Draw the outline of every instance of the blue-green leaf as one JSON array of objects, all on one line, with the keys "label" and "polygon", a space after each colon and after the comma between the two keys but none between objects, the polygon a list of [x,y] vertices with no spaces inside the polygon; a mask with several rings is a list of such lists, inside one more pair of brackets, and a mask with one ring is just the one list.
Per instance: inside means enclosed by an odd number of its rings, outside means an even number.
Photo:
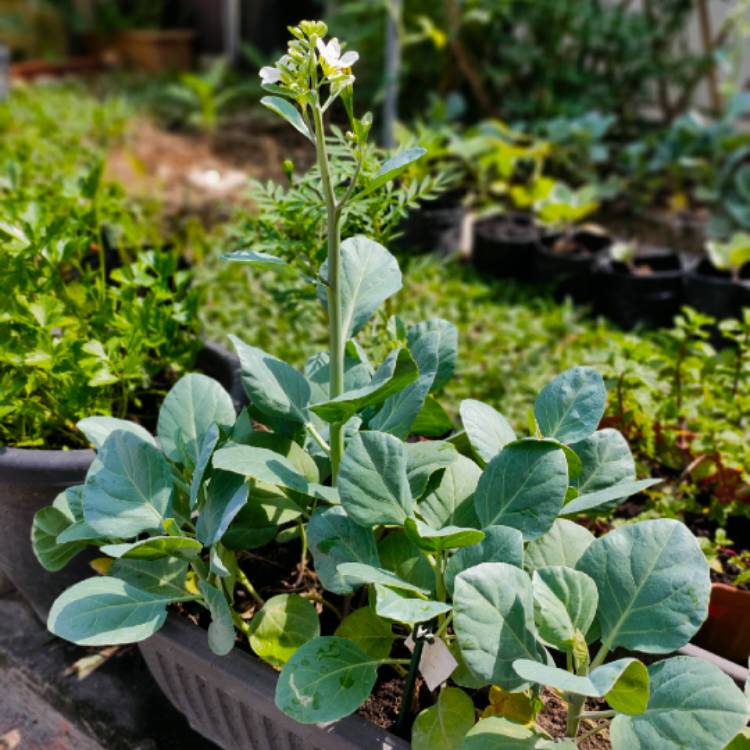
[{"label": "blue-green leaf", "polygon": [[315,141],[300,112],[292,103],[282,97],[274,96],[266,96],[260,99],[261,104],[283,118],[299,132],[310,140]]},{"label": "blue-green leaf", "polygon": [[249,486],[243,476],[220,470],[216,470],[213,475],[208,486],[205,501],[200,511],[196,525],[196,536],[207,546],[211,546],[221,540],[233,520],[247,502],[249,494]]},{"label": "blue-green leaf", "polygon": [[132,432],[144,440],[152,443],[156,445],[154,438],[146,429],[135,423],[130,421],[107,416],[92,416],[80,420],[76,425],[79,430],[84,434],[89,442],[98,450],[102,447],[107,437],[113,432],[117,430],[123,430]]},{"label": "blue-green leaf", "polygon": [[366,196],[387,182],[393,179],[406,170],[408,166],[419,159],[426,153],[426,149],[422,147],[410,147],[398,153],[383,163],[378,171],[359,194],[360,197]]},{"label": "blue-green leaf", "polygon": [[188,560],[196,558],[202,552],[203,546],[198,540],[182,536],[155,536],[129,543],[104,545],[100,548],[103,553],[114,558],[121,558],[147,560],[155,560],[168,557],[175,557]]},{"label": "blue-green leaf", "polygon": [[216,654],[220,656],[228,654],[234,646],[235,640],[235,631],[230,608],[223,592],[205,581],[202,580],[197,584],[207,603],[211,614],[211,622],[208,629],[208,643],[211,650]]},{"label": "blue-green leaf", "polygon": [[451,610],[451,605],[447,603],[417,598],[410,594],[398,591],[386,586],[375,584],[376,602],[375,612],[381,617],[398,622],[411,625],[431,620]]},{"label": "blue-green leaf", "polygon": [[469,399],[460,402],[460,417],[470,443],[477,455],[484,463],[488,463],[507,445],[515,441],[516,437],[514,430],[506,418],[492,407],[477,400]]}]

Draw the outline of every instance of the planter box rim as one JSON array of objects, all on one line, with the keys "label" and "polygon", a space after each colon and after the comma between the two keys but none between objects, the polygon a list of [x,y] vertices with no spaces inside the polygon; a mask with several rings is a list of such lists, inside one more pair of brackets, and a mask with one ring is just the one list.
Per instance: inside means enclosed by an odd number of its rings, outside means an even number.
[{"label": "planter box rim", "polygon": [[[355,714],[327,724],[300,724],[284,714],[275,706],[274,696],[278,673],[258,658],[235,647],[227,656],[219,657],[208,649],[206,631],[178,614],[171,611],[163,628],[138,645],[154,677],[174,704],[176,698],[191,709],[197,697],[183,683],[186,673],[193,672],[203,685],[199,696],[206,702],[202,707],[207,717],[214,717],[204,732],[201,717],[187,714],[195,730],[226,748],[221,742],[221,726],[225,726],[230,735],[236,724],[236,710],[229,706],[229,701],[252,703],[254,711],[262,715],[262,720],[247,729],[252,745],[232,744],[231,748],[260,747],[275,748],[276,732],[293,734],[299,745],[290,743],[289,747],[316,748],[323,750],[353,750],[360,747],[369,750],[409,750],[409,743]],[[165,650],[179,653],[179,662],[172,665],[176,671],[170,674],[167,662],[171,655],[165,655]],[[223,695],[208,696],[209,685],[220,690]],[[175,681],[175,675],[182,677],[178,685]],[[217,719],[217,712],[222,715],[223,721]],[[178,709],[186,713],[182,705],[177,705]],[[286,747],[280,737],[277,742]]]}]

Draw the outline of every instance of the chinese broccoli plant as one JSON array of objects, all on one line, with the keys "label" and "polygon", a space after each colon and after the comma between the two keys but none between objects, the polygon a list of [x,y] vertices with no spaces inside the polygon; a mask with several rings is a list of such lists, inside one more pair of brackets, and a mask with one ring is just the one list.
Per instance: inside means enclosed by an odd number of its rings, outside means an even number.
[{"label": "chinese broccoli plant", "polygon": [[[311,357],[302,371],[235,337],[250,405],[238,413],[223,387],[203,375],[185,375],[166,396],[154,437],[137,424],[97,416],[78,424],[98,453],[83,485],[68,489],[36,517],[32,533],[38,559],[50,570],[58,569],[86,545],[99,547],[98,575],[75,585],[58,597],[49,614],[50,631],[78,644],[93,645],[133,642],[147,638],[164,623],[170,602],[206,613],[209,646],[218,654],[228,654],[239,636],[263,660],[281,669],[275,699],[280,709],[301,723],[329,722],[351,714],[369,697],[381,669],[407,675],[398,730],[407,732],[417,669],[438,698],[415,718],[411,735],[414,748],[552,747],[553,740],[534,725],[542,688],[556,692],[568,704],[567,739],[553,746],[575,749],[585,736],[609,728],[614,750],[645,748],[721,750],[746,724],[748,707],[743,694],[716,667],[682,655],[646,665],[621,649],[663,656],[687,644],[707,615],[709,569],[693,535],[677,521],[655,520],[617,528],[597,539],[574,519],[603,512],[656,481],[638,480],[627,441],[614,429],[598,429],[607,396],[601,375],[589,368],[572,368],[548,384],[536,399],[527,435],[519,435],[501,414],[477,400],[461,403],[462,430],[452,431],[434,395],[454,373],[457,332],[446,320],[388,321],[384,359],[374,365],[359,340],[378,307],[402,286],[398,263],[386,248],[363,236],[340,238],[341,215],[352,204],[393,180],[421,151],[399,153],[367,179],[359,166],[371,119],[354,117],[351,68],[358,56],[325,37],[323,23],[305,22],[294,28],[287,55],[261,74],[270,94],[263,101],[315,144],[321,179],[318,200],[327,217],[327,258],[306,280],[315,286],[330,323],[330,348]],[[256,584],[248,550],[294,544],[299,551],[300,593]],[[332,180],[323,118],[339,99],[349,120],[353,171],[343,180]],[[240,250],[228,259],[288,273],[305,273],[271,254]],[[587,698],[603,700],[610,708],[588,711]],[[409,441],[410,436],[439,433],[444,439]],[[316,575],[305,577],[311,555]]]}]

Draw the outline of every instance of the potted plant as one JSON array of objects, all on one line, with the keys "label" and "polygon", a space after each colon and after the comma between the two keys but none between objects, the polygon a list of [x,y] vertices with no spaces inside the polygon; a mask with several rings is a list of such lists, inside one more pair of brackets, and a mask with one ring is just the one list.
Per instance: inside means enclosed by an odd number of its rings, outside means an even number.
[{"label": "potted plant", "polygon": [[688,274],[686,280],[686,300],[689,305],[720,320],[727,318],[741,318],[743,308],[750,306],[750,238],[750,234],[743,232],[737,232],[727,241],[713,240],[706,243],[706,256]]},{"label": "potted plant", "polygon": [[674,317],[678,313],[683,302],[683,289],[686,266],[684,259],[676,252],[664,248],[643,247],[635,240],[619,240],[609,245],[609,252],[600,256],[595,266],[595,281],[597,309],[624,328],[629,329],[640,323],[660,327],[670,326]]},{"label": "potted plant", "polygon": [[232,387],[232,359],[218,347],[201,345],[195,316],[198,290],[191,286],[192,273],[178,268],[179,258],[174,251],[151,249],[130,255],[121,247],[121,255],[105,253],[107,233],[96,222],[128,223],[128,211],[117,188],[101,181],[102,162],[96,161],[74,180],[50,178],[35,199],[24,198],[33,188],[20,189],[0,206],[1,275],[6,303],[0,346],[0,394],[0,518],[6,537],[0,553],[0,568],[43,618],[58,592],[87,573],[84,564],[57,576],[40,568],[30,548],[29,529],[33,515],[66,487],[81,483],[95,455],[88,440],[75,429],[76,421],[91,413],[133,418],[148,425],[155,416],[157,399],[182,372],[198,364]]},{"label": "potted plant", "polygon": [[535,204],[535,212],[539,221],[547,227],[537,246],[535,255],[536,275],[542,281],[557,282],[556,291],[559,296],[571,296],[575,301],[588,302],[593,298],[592,276],[595,260],[612,243],[608,233],[593,225],[583,226],[579,223],[599,209],[596,190],[591,184],[574,190],[560,181],[553,188],[548,196]]},{"label": "potted plant", "polygon": [[[271,94],[262,101],[315,143],[328,225],[328,257],[311,280],[330,314],[330,346],[299,370],[235,338],[251,406],[235,418],[229,395],[212,379],[188,374],[173,387],[161,407],[155,435],[123,422],[85,420],[81,426],[101,441],[97,459],[82,485],[62,496],[36,518],[36,550],[43,561],[74,554],[87,544],[101,548],[100,575],[77,584],[57,598],[47,622],[52,633],[83,645],[140,642],[158,680],[196,728],[223,747],[405,747],[401,739],[350,715],[368,698],[381,673],[395,674],[403,689],[397,732],[411,736],[412,748],[546,746],[553,739],[534,726],[543,689],[558,691],[567,705],[567,722],[556,746],[572,748],[610,725],[613,750],[631,748],[642,739],[665,749],[723,750],[749,719],[746,697],[719,669],[701,660],[677,656],[646,665],[635,656],[608,660],[615,647],[662,656],[686,644],[706,617],[709,589],[708,565],[693,535],[677,520],[652,520],[616,529],[599,538],[569,519],[616,502],[655,483],[637,479],[626,441],[614,430],[598,430],[607,397],[602,377],[590,368],[573,368],[546,385],[535,401],[531,435],[519,437],[501,414],[476,400],[461,403],[463,430],[450,440],[405,442],[431,391],[451,376],[455,363],[455,329],[446,321],[430,320],[405,328],[394,323],[400,342],[375,369],[356,338],[378,307],[401,287],[399,265],[386,249],[361,235],[340,240],[340,218],[348,205],[392,179],[421,153],[398,154],[362,185],[357,166],[371,120],[354,116],[352,101],[354,51],[343,51],[321,22],[300,22],[286,56],[260,72]],[[340,97],[348,114],[354,170],[346,185],[332,183],[323,114]],[[294,273],[303,265],[250,251],[238,251],[229,260]],[[417,671],[434,697],[412,723]],[[234,647],[240,641],[281,675]],[[195,638],[207,637],[191,620],[205,623],[210,656]],[[185,615],[165,625],[170,602]],[[265,578],[278,593],[267,599],[259,582]],[[42,514],[54,516],[60,525],[47,529]],[[585,705],[588,698],[607,702],[609,709]]]}]

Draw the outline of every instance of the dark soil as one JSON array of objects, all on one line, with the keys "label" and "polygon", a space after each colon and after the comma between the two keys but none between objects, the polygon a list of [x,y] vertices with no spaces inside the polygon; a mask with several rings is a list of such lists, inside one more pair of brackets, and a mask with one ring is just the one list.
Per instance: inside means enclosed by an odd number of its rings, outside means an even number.
[{"label": "dark soil", "polygon": [[[545,707],[537,718],[537,724],[554,738],[561,738],[565,736],[565,731],[567,715],[567,706],[554,692],[545,689],[541,696]],[[583,741],[580,746],[581,750],[610,750],[609,733],[607,729],[600,733],[592,736]],[[586,702],[585,710],[601,710],[607,707],[605,703],[590,700]],[[579,735],[593,728],[596,724],[590,720],[583,720],[579,728]]]},{"label": "dark soil", "polygon": [[483,238],[500,243],[510,241],[523,241],[534,240],[538,234],[538,230],[529,214],[513,213],[486,219],[479,223],[476,231],[481,234]]}]

